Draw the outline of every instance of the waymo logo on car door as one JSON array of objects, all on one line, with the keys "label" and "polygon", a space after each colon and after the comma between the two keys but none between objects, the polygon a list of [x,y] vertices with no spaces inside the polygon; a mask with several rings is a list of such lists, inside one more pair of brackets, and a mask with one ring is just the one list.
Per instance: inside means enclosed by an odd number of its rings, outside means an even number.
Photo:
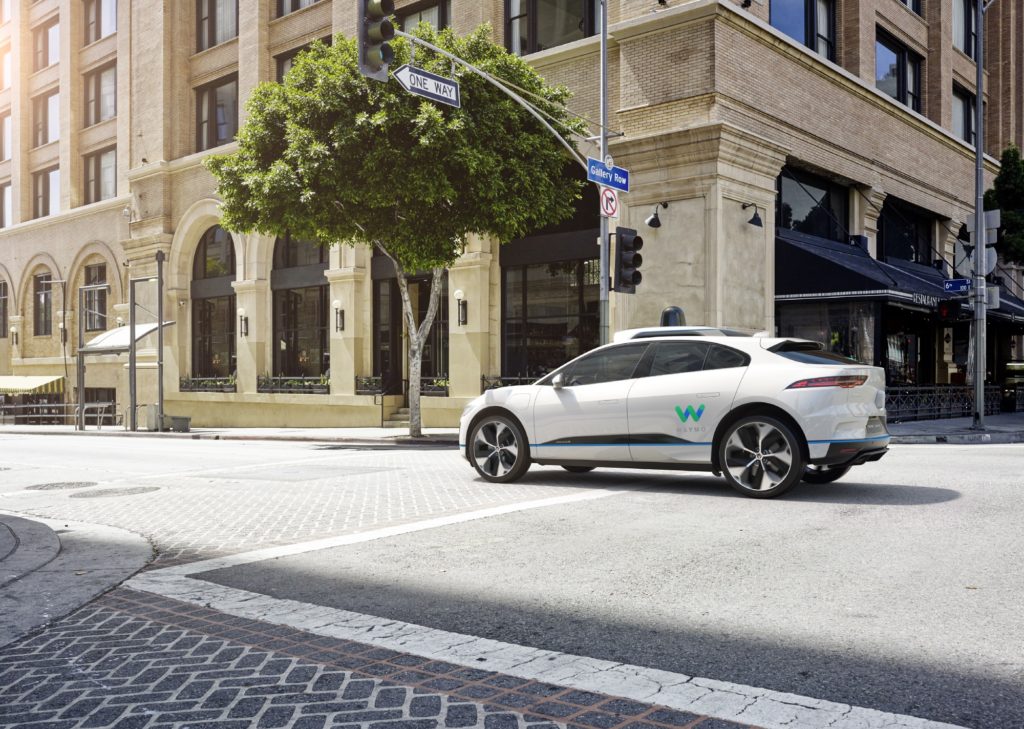
[{"label": "waymo logo on car door", "polygon": [[685,424],[691,416],[694,422],[698,422],[701,418],[705,410],[705,404],[700,404],[698,408],[694,409],[692,405],[687,405],[684,411],[680,406],[676,406],[675,409],[679,419]]}]

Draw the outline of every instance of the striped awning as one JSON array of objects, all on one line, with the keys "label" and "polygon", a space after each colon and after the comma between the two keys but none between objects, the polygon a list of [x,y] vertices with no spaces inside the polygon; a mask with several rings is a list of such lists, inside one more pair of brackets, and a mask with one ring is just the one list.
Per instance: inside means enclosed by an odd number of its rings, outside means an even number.
[{"label": "striped awning", "polygon": [[60,394],[64,392],[64,376],[0,376],[0,394],[9,395],[34,394]]}]

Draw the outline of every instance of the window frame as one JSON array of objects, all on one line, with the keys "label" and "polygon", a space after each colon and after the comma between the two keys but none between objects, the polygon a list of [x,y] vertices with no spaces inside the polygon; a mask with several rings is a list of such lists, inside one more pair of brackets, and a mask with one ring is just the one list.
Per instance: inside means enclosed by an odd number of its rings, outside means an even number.
[{"label": "window frame", "polygon": [[314,0],[306,6],[299,6],[300,0],[277,0],[276,4],[277,14],[279,18],[315,5],[321,1],[319,0]]},{"label": "window frame", "polygon": [[[55,16],[33,28],[33,72],[37,72],[59,63],[60,46],[59,41],[59,17]],[[57,56],[56,60],[50,61],[51,51],[50,32],[54,27],[58,28]]]},{"label": "window frame", "polygon": [[951,130],[957,138],[973,146],[977,143],[976,128],[975,130],[977,95],[954,82],[952,94],[954,102],[953,117],[955,122],[957,116],[956,101],[962,101],[964,105],[962,119],[964,134],[959,136],[956,132],[955,127]]},{"label": "window frame", "polygon": [[[793,167],[786,165],[777,179],[776,212],[776,229],[790,231],[799,235],[830,240],[837,242],[848,242],[850,222],[849,186],[798,167]],[[783,186],[784,179],[788,179],[798,186],[801,192],[815,201],[815,206],[827,211],[830,226],[834,235],[820,236],[790,227],[784,227],[784,207],[786,203]],[[819,202],[806,189],[807,185],[824,190],[828,200],[828,207],[823,207],[824,196]],[[842,219],[836,212],[841,206]]]},{"label": "window frame", "polygon": [[[544,50],[537,47],[538,41],[538,19],[537,0],[521,0],[524,10],[518,15],[511,17],[511,0],[504,0],[503,15],[504,19],[505,49],[514,54],[512,42],[512,33],[513,21],[520,18],[525,18],[527,26],[527,43],[520,56],[526,56]],[[600,29],[598,15],[595,11],[595,3],[588,0],[583,0],[584,22],[583,38],[588,38],[597,34]]]},{"label": "window frame", "polygon": [[[85,318],[85,332],[107,331],[109,318],[107,312],[108,291],[101,289],[89,289],[84,292],[85,300],[85,310],[82,314]],[[107,283],[107,267],[105,261],[86,265],[83,272],[85,285],[88,286]]]},{"label": "window frame", "polygon": [[[953,16],[953,46],[973,60],[976,60],[976,50],[977,30],[975,22],[976,16],[977,0],[953,0],[954,5]],[[964,15],[963,33],[959,40],[956,35],[956,8],[961,8]]]},{"label": "window frame", "polygon": [[0,184],[0,229],[4,229],[10,227],[13,223],[13,190],[12,183],[9,179],[8,181]]},{"label": "window frame", "polygon": [[[310,49],[312,45],[317,41],[312,41],[293,48],[274,56],[276,71],[276,82],[283,83],[284,77],[291,67],[284,69],[284,64],[295,59],[300,54]],[[325,45],[329,47],[333,45],[333,37],[329,35],[317,40]]]},{"label": "window frame", "polygon": [[55,211],[51,192],[51,176],[55,171],[58,175],[58,187],[60,182],[59,177],[60,169],[59,164],[32,172],[33,186],[33,218],[37,219],[49,216],[60,212],[58,199],[58,207]]},{"label": "window frame", "polygon": [[56,97],[59,114],[60,92],[59,88],[32,97],[33,148],[41,147],[51,143],[59,141],[59,115],[57,121],[58,125],[55,136],[51,138],[50,133],[51,120],[49,111],[50,107],[50,99]]},{"label": "window frame", "polygon": [[0,340],[8,337],[8,322],[9,316],[8,312],[9,296],[9,290],[7,281],[0,279]]},{"label": "window frame", "polygon": [[[804,40],[795,39],[814,53],[832,62],[836,62],[837,43],[836,4],[835,0],[827,0],[829,7],[828,27],[823,37],[818,26],[817,0],[803,0]],[[775,4],[769,3],[769,24],[780,32],[785,33],[773,20]],[[818,48],[818,39],[823,39],[827,45],[827,53],[822,54]]]},{"label": "window frame", "polygon": [[[117,117],[118,100],[117,95],[117,63],[115,61],[87,72],[84,76],[84,129]],[[109,71],[113,72],[114,95],[113,110],[111,115],[102,118],[102,103],[103,75]]]},{"label": "window frame", "polygon": [[[237,73],[233,73],[201,86],[195,88],[196,118],[196,141],[197,151],[207,151],[229,143],[236,138],[239,130],[239,78]],[[233,111],[233,132],[230,138],[220,142],[216,137],[216,90],[233,83],[235,87],[235,103]],[[202,131],[204,123],[202,119],[203,105],[202,99],[204,95],[209,95],[205,103],[208,119],[206,123],[208,127],[205,139]]]},{"label": "window frame", "polygon": [[[39,337],[52,336],[53,312],[53,275],[48,272],[40,274],[33,275],[33,337]],[[45,307],[40,305],[45,299]]]},{"label": "window frame", "polygon": [[[921,83],[924,59],[892,35],[878,26],[876,33],[875,56],[876,60],[875,81],[875,88],[890,98],[916,112],[921,113],[922,101]],[[897,95],[892,96],[878,87],[877,59],[879,45],[883,46],[896,55]],[[913,89],[909,88],[908,79],[908,72],[909,68],[915,68]]]},{"label": "window frame", "polygon": [[[238,37],[239,5],[238,0],[234,0],[235,26],[235,35],[217,42],[216,3],[220,0],[196,0],[196,54],[211,49]],[[205,26],[205,38],[207,42],[204,46],[204,24]],[[232,0],[222,0],[227,3]]]},{"label": "window frame", "polygon": [[[83,196],[87,205],[116,197],[117,193],[117,148],[115,144],[83,156]],[[103,198],[102,162],[104,156],[111,153],[114,155],[114,189],[111,195]]]},{"label": "window frame", "polygon": [[11,159],[13,155],[13,118],[11,112],[7,110],[4,114],[0,114],[0,161],[6,161]]},{"label": "window frame", "polygon": [[103,8],[105,0],[84,0],[83,7],[83,44],[87,46],[117,33],[117,0],[113,0],[113,28],[110,32],[103,34],[105,14]]},{"label": "window frame", "polygon": [[436,7],[438,10],[438,24],[437,31],[451,27],[451,0],[429,0],[431,1],[416,4],[406,7],[401,8],[401,12],[396,12],[397,17],[398,29],[407,32],[406,23],[407,19],[413,14]]},{"label": "window frame", "polygon": [[[637,379],[644,376],[641,369],[645,363],[647,354],[650,350],[652,342],[647,341],[643,342],[630,341],[616,346],[604,348],[586,353],[561,368],[538,384],[550,384],[556,374],[562,373],[564,381],[563,387],[581,387],[606,384],[613,382],[620,382],[633,379]],[[592,382],[580,383],[575,381],[576,370],[581,364],[592,363],[598,359],[606,357],[611,354],[634,349],[638,352],[633,368],[628,376],[622,378],[607,380],[596,380]]]},{"label": "window frame", "polygon": [[917,15],[922,16],[922,0],[899,0],[899,2]]}]

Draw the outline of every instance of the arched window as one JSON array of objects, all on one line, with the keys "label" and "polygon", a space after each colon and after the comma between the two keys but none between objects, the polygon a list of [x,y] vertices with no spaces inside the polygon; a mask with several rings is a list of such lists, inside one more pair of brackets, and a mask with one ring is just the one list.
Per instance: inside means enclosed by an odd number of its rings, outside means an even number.
[{"label": "arched window", "polygon": [[235,295],[231,284],[235,279],[236,266],[233,242],[229,233],[219,226],[213,226],[204,233],[198,245],[193,264],[193,278],[191,286],[192,312],[192,375],[198,377],[228,377],[236,371],[235,335]]},{"label": "arched window", "polygon": [[271,275],[271,286],[273,293],[273,322],[274,336],[273,359],[274,375],[278,377],[321,377],[329,373],[328,312],[328,296],[329,288],[325,273],[327,266],[327,251],[324,247],[286,235],[276,241],[274,255],[274,269]]}]

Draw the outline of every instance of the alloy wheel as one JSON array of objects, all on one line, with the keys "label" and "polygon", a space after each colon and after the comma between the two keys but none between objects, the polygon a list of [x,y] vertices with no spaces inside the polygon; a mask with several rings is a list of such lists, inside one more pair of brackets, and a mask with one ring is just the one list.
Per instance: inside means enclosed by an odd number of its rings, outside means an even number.
[{"label": "alloy wheel", "polygon": [[480,474],[489,480],[512,480],[519,474],[513,474],[520,462],[521,454],[521,443],[517,429],[503,418],[487,419],[476,427],[473,440],[472,451],[475,467]]},{"label": "alloy wheel", "polygon": [[724,466],[734,481],[745,489],[756,492],[764,492],[777,488],[787,480],[793,470],[794,462],[793,448],[789,438],[776,425],[758,420],[751,420],[734,429],[727,439],[724,450]]}]

